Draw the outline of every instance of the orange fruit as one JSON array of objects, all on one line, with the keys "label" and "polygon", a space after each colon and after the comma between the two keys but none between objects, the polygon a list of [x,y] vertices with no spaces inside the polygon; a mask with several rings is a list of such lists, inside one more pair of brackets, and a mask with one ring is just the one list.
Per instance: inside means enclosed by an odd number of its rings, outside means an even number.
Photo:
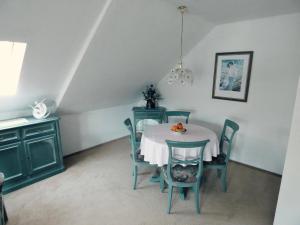
[{"label": "orange fruit", "polygon": [[178,123],[177,126],[178,129],[182,130],[183,128],[183,127],[182,123]]}]

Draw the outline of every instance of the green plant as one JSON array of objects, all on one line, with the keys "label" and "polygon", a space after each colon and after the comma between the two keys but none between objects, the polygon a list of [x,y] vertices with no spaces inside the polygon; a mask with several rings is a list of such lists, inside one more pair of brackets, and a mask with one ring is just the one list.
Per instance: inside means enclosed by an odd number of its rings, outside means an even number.
[{"label": "green plant", "polygon": [[146,86],[146,90],[142,92],[144,97],[144,100],[148,101],[151,100],[155,102],[157,100],[161,99],[161,95],[159,94],[157,90],[152,83],[150,86]]}]

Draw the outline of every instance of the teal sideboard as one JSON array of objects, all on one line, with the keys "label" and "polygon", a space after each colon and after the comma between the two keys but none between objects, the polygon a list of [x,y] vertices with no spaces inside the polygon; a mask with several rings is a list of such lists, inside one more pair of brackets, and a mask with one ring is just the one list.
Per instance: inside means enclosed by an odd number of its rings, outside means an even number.
[{"label": "teal sideboard", "polygon": [[0,127],[0,172],[4,173],[5,177],[5,181],[3,189],[4,194],[25,186],[63,171],[64,170],[63,159],[60,136],[59,121],[59,117],[50,117],[46,119],[39,120],[32,118],[26,118],[27,121],[21,125],[12,125],[5,127]]}]

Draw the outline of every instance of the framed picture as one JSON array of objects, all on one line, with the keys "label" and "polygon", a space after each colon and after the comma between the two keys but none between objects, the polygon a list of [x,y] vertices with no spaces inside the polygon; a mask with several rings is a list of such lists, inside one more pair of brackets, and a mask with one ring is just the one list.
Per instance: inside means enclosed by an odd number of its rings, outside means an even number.
[{"label": "framed picture", "polygon": [[215,61],[214,76],[212,95],[213,98],[220,99],[236,101],[247,102],[251,71],[253,55],[253,51],[246,51],[244,52],[232,52],[216,53]]}]

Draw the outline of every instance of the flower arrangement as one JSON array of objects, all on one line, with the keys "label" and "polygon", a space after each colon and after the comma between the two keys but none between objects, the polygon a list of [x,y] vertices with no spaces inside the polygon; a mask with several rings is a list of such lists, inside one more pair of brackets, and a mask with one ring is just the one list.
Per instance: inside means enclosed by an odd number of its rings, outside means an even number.
[{"label": "flower arrangement", "polygon": [[161,99],[161,95],[159,94],[157,90],[152,83],[150,86],[146,86],[146,90],[141,93],[143,93],[144,99],[146,102],[146,108],[150,109],[151,108],[155,108],[158,100]]}]

